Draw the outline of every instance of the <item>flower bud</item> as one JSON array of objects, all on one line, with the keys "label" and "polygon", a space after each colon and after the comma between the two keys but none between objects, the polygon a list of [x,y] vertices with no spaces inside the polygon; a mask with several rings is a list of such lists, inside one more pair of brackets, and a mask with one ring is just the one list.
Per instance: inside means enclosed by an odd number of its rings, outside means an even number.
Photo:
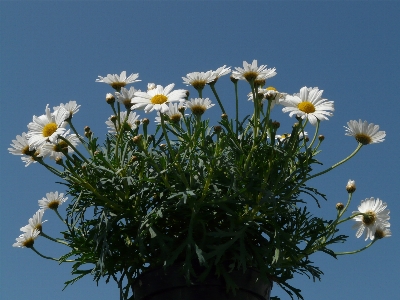
[{"label": "flower bud", "polygon": [[144,118],[142,121],[142,122],[144,125],[148,125],[149,123],[150,122],[148,118]]},{"label": "flower bud", "polygon": [[272,126],[274,129],[278,129],[280,127],[280,123],[278,121],[274,121],[272,122]]},{"label": "flower bud", "polygon": [[113,104],[115,102],[115,98],[113,94],[109,93],[107,93],[106,96],[106,102],[109,104]]},{"label": "flower bud", "polygon": [[138,135],[134,137],[133,136],[132,141],[136,144],[138,144],[141,140],[142,136],[140,135]]},{"label": "flower bud", "polygon": [[184,106],[180,106],[179,108],[178,106],[178,110],[183,116],[184,110],[185,112],[185,107]]},{"label": "flower bud", "polygon": [[147,87],[148,91],[156,88],[156,85],[153,83],[148,83]]},{"label": "flower bud", "polygon": [[114,123],[116,122],[117,118],[117,116],[113,115],[110,117],[110,121]]},{"label": "flower bud", "polygon": [[84,129],[85,132],[89,132],[90,131],[90,127],[89,126],[85,126]]},{"label": "flower bud", "polygon": [[140,120],[136,120],[135,123],[136,126],[138,126],[142,123],[141,122]]},{"label": "flower bud", "polygon": [[224,113],[224,114],[221,115],[222,120],[223,119],[227,119],[228,117],[228,115]]},{"label": "flower bud", "polygon": [[318,137],[319,141],[323,141],[325,139],[324,135],[319,135]]},{"label": "flower bud", "polygon": [[216,126],[214,126],[214,130],[216,133],[220,133],[222,131],[222,127],[218,125]]},{"label": "flower bud", "polygon": [[91,137],[93,133],[90,131],[86,132],[84,134],[86,138],[90,138]]},{"label": "flower bud", "polygon": [[356,189],[355,181],[354,180],[350,180],[350,178],[346,186],[346,189],[348,193],[354,193]]},{"label": "flower bud", "polygon": [[343,210],[344,208],[344,204],[342,203],[337,203],[336,205],[336,209],[339,211]]},{"label": "flower bud", "polygon": [[63,165],[63,161],[61,157],[56,157],[55,159],[55,163],[59,165]]}]

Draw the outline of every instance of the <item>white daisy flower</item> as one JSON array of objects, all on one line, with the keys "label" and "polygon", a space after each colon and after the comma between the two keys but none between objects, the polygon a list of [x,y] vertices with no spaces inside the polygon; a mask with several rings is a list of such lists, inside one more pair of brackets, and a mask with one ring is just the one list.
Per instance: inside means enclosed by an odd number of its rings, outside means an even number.
[{"label": "white daisy flower", "polygon": [[352,120],[347,123],[348,127],[343,126],[346,128],[346,135],[352,136],[360,143],[364,145],[383,142],[386,135],[385,131],[379,131],[379,126],[372,123],[368,124],[367,121],[362,122],[361,118],[358,122],[356,120]]},{"label": "white daisy flower", "polygon": [[[182,106],[178,106],[178,103],[169,103],[169,110],[164,114],[168,116],[170,122],[172,123],[176,123],[180,121],[180,120],[183,116],[179,110]],[[155,122],[160,123],[161,123],[161,119],[160,112],[157,112],[157,116],[158,115],[155,119]]]},{"label": "white daisy flower", "polygon": [[366,215],[358,215],[353,218],[357,223],[353,225],[353,229],[357,229],[356,236],[358,239],[363,233],[366,229],[366,241],[369,237],[372,241],[375,237],[376,228],[380,228],[391,227],[388,221],[390,218],[389,213],[391,212],[386,208],[387,204],[378,198],[376,200],[372,197],[361,201],[361,203],[358,207],[358,211],[353,211],[353,214],[361,212]]},{"label": "white daisy flower", "polygon": [[9,152],[10,153],[14,155],[29,155],[31,151],[29,151],[29,146],[28,139],[25,132],[23,132],[21,136],[19,135],[16,136],[16,140],[12,140],[13,144],[11,144],[9,145],[13,147],[12,148],[8,148]]},{"label": "white daisy flower", "polygon": [[266,65],[257,66],[257,60],[253,60],[252,64],[250,64],[245,61],[243,61],[243,68],[237,67],[235,67],[236,71],[232,71],[232,77],[236,79],[240,79],[249,81],[254,80],[265,80],[272,77],[276,75],[275,68],[269,69],[268,70]]},{"label": "white daisy flower", "polygon": [[132,106],[131,100],[133,99],[135,92],[141,92],[141,90],[137,90],[133,87],[132,86],[129,90],[123,87],[122,87],[120,91],[121,92],[116,92],[115,94],[117,98],[117,101],[122,104],[128,109]]},{"label": "white daisy flower", "polygon": [[286,106],[281,110],[284,112],[289,112],[289,116],[297,115],[303,119],[308,119],[312,125],[316,125],[317,120],[328,120],[327,116],[331,116],[333,115],[330,111],[334,111],[333,101],[327,101],[327,99],[323,99],[321,98],[323,91],[318,89],[317,87],[311,88],[304,87],[300,89],[300,93],[297,93],[292,96],[287,94],[284,99],[280,99],[280,104]]},{"label": "white daisy flower", "polygon": [[39,208],[40,206],[41,210],[52,209],[54,210],[58,208],[57,207],[69,199],[66,196],[64,199],[64,194],[62,193],[58,194],[58,191],[54,192],[46,193],[46,197],[44,197],[40,200],[38,200]]},{"label": "white daisy flower", "polygon": [[60,107],[62,107],[70,113],[69,117],[70,116],[71,117],[79,111],[79,107],[81,107],[81,105],[77,105],[76,101],[75,101],[72,100],[65,104],[61,103],[60,102],[60,106],[53,107],[53,111],[56,111],[60,109]]},{"label": "white daisy flower", "polygon": [[184,84],[193,86],[196,89],[203,89],[206,84],[212,82],[215,78],[212,71],[209,71],[205,72],[196,72],[188,73],[186,76],[188,77],[182,77],[183,81],[184,79]]},{"label": "white daisy flower", "polygon": [[[275,139],[279,140],[281,142],[285,141],[285,140],[290,138],[291,136],[291,134],[287,133],[285,134],[279,135],[275,135]],[[306,132],[305,131],[303,135],[303,132],[299,132],[299,139],[303,138],[304,136],[307,137],[308,137],[308,133]]]},{"label": "white daisy flower", "polygon": [[44,210],[40,209],[33,215],[33,217],[29,219],[29,224],[19,229],[23,232],[31,232],[35,230],[35,229],[39,231],[40,233],[42,230],[42,223],[46,222],[47,221],[42,221]]},{"label": "white daisy flower", "polygon": [[170,84],[164,88],[160,85],[157,85],[157,87],[146,92],[136,92],[134,98],[130,101],[134,104],[130,109],[140,108],[144,107],[146,113],[156,110],[164,113],[168,111],[168,107],[167,103],[177,101],[181,102],[185,100],[186,94],[186,90],[181,89],[172,91],[174,84]]},{"label": "white daisy flower", "polygon": [[137,79],[139,75],[138,73],[129,75],[129,77],[126,77],[126,71],[122,71],[120,75],[114,74],[109,74],[105,77],[97,76],[100,78],[96,79],[96,82],[103,82],[108,84],[112,86],[115,90],[119,91],[120,89],[128,84],[140,81],[142,80],[135,80]]},{"label": "white daisy flower", "polygon": [[225,64],[224,66],[223,66],[219,68],[215,71],[212,71],[212,76],[214,77],[214,81],[218,80],[219,77],[229,74],[231,71],[231,67],[227,67],[227,69]]},{"label": "white daisy flower", "polygon": [[30,248],[33,246],[34,242],[35,239],[39,236],[40,232],[39,230],[35,229],[35,230],[27,232],[26,232],[23,234],[22,234],[17,238],[16,239],[17,242],[12,245],[14,247],[20,247],[24,248],[25,247]]},{"label": "white daisy flower", "polygon": [[[56,160],[57,158],[61,158],[65,156],[64,153],[70,153],[75,151],[64,141],[58,138],[54,143],[48,143],[48,142],[43,145],[42,144],[40,156],[45,157],[49,156],[52,159]],[[67,130],[67,131],[59,135],[61,136],[69,141],[73,146],[76,146],[81,142],[76,134],[69,134],[71,130]]]},{"label": "white daisy flower", "polygon": [[[279,104],[280,99],[282,99],[288,94],[279,92],[273,87],[268,87],[264,89],[262,88],[258,88],[258,94],[261,99],[261,102],[267,101],[265,100],[271,101],[271,109],[277,104]],[[253,101],[253,93],[251,92],[249,93],[248,94],[248,101]]]},{"label": "white daisy flower", "polygon": [[127,113],[126,111],[120,113],[120,122],[116,121],[115,125],[111,120],[112,117],[109,117],[108,121],[105,122],[107,126],[110,130],[108,132],[115,134],[119,131],[118,124],[120,124],[124,126],[129,126],[132,130],[137,128],[136,122],[140,116],[135,113],[137,112],[131,112],[126,120]]},{"label": "white daisy flower", "polygon": [[42,155],[43,157],[43,151],[41,146],[40,148],[32,150],[31,152],[32,154],[28,156],[21,157],[22,162],[26,163],[25,164],[25,167],[28,167],[30,164],[38,162],[37,161],[37,159],[41,159]]},{"label": "white daisy flower", "polygon": [[376,230],[375,231],[375,239],[380,239],[385,237],[389,237],[391,236],[391,232],[390,229],[381,226],[377,226]]},{"label": "white daisy flower", "polygon": [[200,116],[201,115],[208,109],[214,106],[216,104],[211,104],[211,100],[208,98],[194,98],[196,99],[192,99],[189,101],[185,101],[184,105],[189,108],[190,108],[193,114],[196,115]]},{"label": "white daisy flower", "polygon": [[50,113],[50,109],[47,104],[45,112],[45,115],[39,116],[40,117],[33,116],[33,122],[29,123],[28,126],[29,131],[26,136],[29,140],[30,150],[40,148],[44,143],[48,141],[53,142],[57,139],[58,135],[63,133],[67,124],[65,121],[69,116],[69,112],[62,107],[53,113],[54,114]]}]

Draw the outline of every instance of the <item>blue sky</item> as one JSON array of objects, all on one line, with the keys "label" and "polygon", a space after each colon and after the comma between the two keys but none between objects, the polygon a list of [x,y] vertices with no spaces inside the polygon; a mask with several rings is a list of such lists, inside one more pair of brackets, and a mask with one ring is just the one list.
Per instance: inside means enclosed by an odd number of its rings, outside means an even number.
[{"label": "blue sky", "polygon": [[[311,202],[312,211],[328,218],[334,218],[336,202],[345,202],[347,194],[344,188],[349,178],[356,180],[357,188],[349,212],[356,210],[362,199],[373,197],[385,200],[391,212],[392,237],[379,241],[371,248],[357,255],[341,257],[336,260],[326,255],[316,254],[312,258],[325,274],[319,283],[298,275],[291,283],[301,289],[305,299],[350,299],[354,300],[394,299],[398,296],[400,224],[399,173],[400,103],[398,96],[400,58],[400,24],[398,18],[400,3],[396,1],[151,1],[144,2],[109,1],[0,1],[1,35],[0,103],[2,112],[0,138],[1,145],[0,276],[0,295],[2,299],[118,299],[117,284],[101,282],[98,287],[89,276],[61,292],[64,281],[70,279],[70,266],[42,259],[30,250],[11,247],[20,230],[38,209],[37,203],[47,192],[64,189],[37,163],[25,168],[19,157],[9,154],[7,150],[12,140],[23,132],[34,115],[43,115],[46,104],[52,107],[75,99],[82,106],[75,119],[75,126],[81,130],[88,124],[96,135],[103,137],[107,130],[104,122],[112,114],[104,100],[105,94],[112,91],[108,85],[94,82],[97,77],[121,72],[138,73],[142,82],[133,85],[144,90],[149,81],[164,85],[175,83],[177,88],[185,88],[181,78],[190,72],[214,70],[223,65],[237,67],[254,59],[277,69],[277,75],[267,83],[291,94],[306,86],[324,89],[324,97],[336,102],[334,116],[321,124],[320,132],[326,136],[319,159],[328,167],[350,154],[357,145],[353,139],[344,135],[344,127],[349,120],[362,119],[377,124],[388,134],[384,143],[364,147],[358,155],[344,165],[313,182],[328,198],[319,211]],[[341,227],[342,233],[350,236],[348,243],[336,247],[338,251],[354,250],[365,245],[364,239],[356,239],[350,222]],[[62,255],[64,249],[41,238],[35,242],[36,248],[50,256]],[[224,104],[233,101],[233,89],[227,77],[217,83]],[[46,211],[44,230],[55,237],[60,227],[57,217]],[[273,111],[273,117],[282,123],[282,132],[294,122],[277,107]],[[239,88],[243,98],[243,113],[247,108],[247,85],[241,81]],[[271,293],[285,299],[290,298],[276,285]],[[216,122],[220,113],[216,107],[208,116]],[[211,92],[204,94],[213,100]]]}]

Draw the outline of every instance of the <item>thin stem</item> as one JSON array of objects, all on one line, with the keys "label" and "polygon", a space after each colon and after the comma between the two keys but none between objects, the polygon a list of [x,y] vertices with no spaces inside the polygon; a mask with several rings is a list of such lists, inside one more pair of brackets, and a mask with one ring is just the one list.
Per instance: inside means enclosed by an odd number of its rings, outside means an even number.
[{"label": "thin stem", "polygon": [[369,244],[362,248],[354,251],[344,252],[338,252],[336,253],[335,251],[335,255],[342,255],[355,254],[365,250],[368,248],[378,240],[376,239],[375,239],[369,243]]},{"label": "thin stem", "polygon": [[[218,95],[214,85],[216,84],[214,83],[212,84],[210,84],[211,89],[213,92],[214,96],[215,96],[218,103],[220,107],[223,114],[225,114],[226,113],[221,101]],[[236,94],[236,99],[237,97],[237,92]],[[237,91],[237,88],[236,89]]]},{"label": "thin stem", "polygon": [[59,261],[58,259],[46,256],[37,251],[32,245],[30,248],[31,249],[37,254],[43,258],[56,261],[58,262]]},{"label": "thin stem", "polygon": [[68,246],[70,245],[66,242],[62,240],[53,238],[49,236],[42,231],[41,231],[40,235],[54,242],[55,242]]}]

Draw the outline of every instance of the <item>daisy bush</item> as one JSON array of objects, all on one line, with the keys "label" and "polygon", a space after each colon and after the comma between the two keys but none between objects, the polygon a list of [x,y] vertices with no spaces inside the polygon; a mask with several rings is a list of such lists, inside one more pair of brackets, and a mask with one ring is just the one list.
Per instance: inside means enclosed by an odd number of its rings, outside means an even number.
[{"label": "daisy bush", "polygon": [[[323,273],[309,258],[314,252],[323,252],[334,257],[363,251],[382,238],[391,236],[387,204],[378,198],[366,198],[352,214],[347,213],[356,187],[354,180],[349,180],[343,192],[348,194],[347,201],[336,204],[336,212],[329,221],[311,213],[308,207],[319,206],[319,200],[326,200],[325,194],[310,185],[312,179],[324,175],[349,160],[364,146],[384,141],[385,133],[376,125],[360,120],[349,121],[344,133],[355,140],[355,149],[348,157],[321,171],[315,171],[324,138],[319,132],[321,122],[333,118],[334,102],[326,98],[318,87],[301,87],[298,93],[289,94],[267,85],[266,81],[278,74],[275,68],[268,68],[255,60],[233,70],[225,65],[215,71],[193,72],[182,77],[184,90],[172,83],[164,87],[151,82],[142,90],[125,86],[137,83],[139,74],[99,76],[96,81],[110,85],[104,106],[110,108],[111,115],[105,122],[106,141],[100,142],[87,125],[80,133],[72,124],[80,107],[74,100],[51,108],[47,105],[44,113],[28,124],[28,131],[16,136],[8,151],[14,155],[20,155],[26,166],[38,163],[54,174],[68,188],[64,193],[50,192],[38,201],[39,209],[24,228],[13,246],[29,248],[44,258],[72,264],[72,274],[76,275],[66,286],[86,275],[92,275],[96,281],[113,279],[118,283],[121,299],[135,299],[133,288],[136,278],[149,269],[177,265],[189,282],[194,277],[201,281],[212,271],[225,279],[228,292],[234,292],[237,287],[229,274],[234,270],[244,271],[249,268],[258,270],[262,281],[283,287],[291,297],[302,298],[300,290],[289,284],[295,273],[304,274],[313,279],[320,279]],[[338,253],[332,250],[333,244],[345,242],[348,237],[340,233],[338,225],[353,220],[357,238],[363,236],[371,242],[360,249]],[[58,258],[51,257],[36,248],[39,236],[67,246],[66,254]],[[42,220],[45,213],[55,213],[65,227],[57,239],[45,234],[46,224]],[[228,103],[217,91],[218,81],[231,79],[236,98]],[[293,117],[293,127],[282,130],[278,121],[272,119],[272,109],[279,109]],[[220,110],[221,117],[216,120],[207,119],[208,110]],[[240,116],[242,106],[251,106],[254,110],[250,116]],[[234,117],[227,115],[224,105],[236,106]],[[238,87],[246,89],[247,98],[239,100]],[[211,95],[205,99],[202,94],[209,89]]]}]

